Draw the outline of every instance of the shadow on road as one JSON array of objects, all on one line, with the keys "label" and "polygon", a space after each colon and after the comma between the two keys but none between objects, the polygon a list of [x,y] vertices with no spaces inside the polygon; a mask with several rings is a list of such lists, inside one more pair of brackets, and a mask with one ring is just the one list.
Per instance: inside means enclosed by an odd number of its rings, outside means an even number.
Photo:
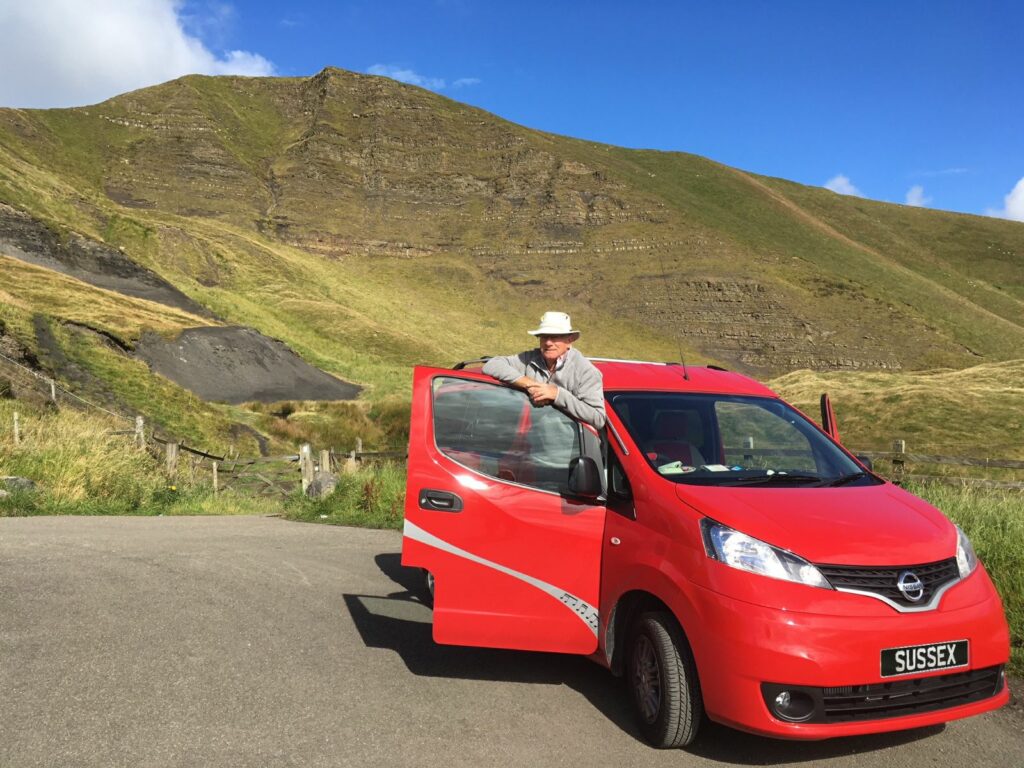
[{"label": "shadow on road", "polygon": [[[437,645],[433,642],[430,611],[421,571],[401,566],[399,553],[381,553],[374,558],[380,570],[403,589],[386,595],[344,595],[347,608],[366,646],[395,651],[414,675],[522,683],[561,684],[579,692],[619,728],[640,741],[624,685],[603,669],[580,656]],[[740,765],[771,765],[812,761],[891,748],[940,733],[944,725],[874,736],[850,737],[819,742],[793,742],[773,740],[739,732],[715,723],[706,722],[697,741],[687,751],[709,760]]]}]

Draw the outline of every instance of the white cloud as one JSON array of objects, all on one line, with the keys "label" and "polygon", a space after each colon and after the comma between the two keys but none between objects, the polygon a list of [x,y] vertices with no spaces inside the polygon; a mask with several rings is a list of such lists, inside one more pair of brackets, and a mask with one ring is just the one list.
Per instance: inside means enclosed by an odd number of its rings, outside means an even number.
[{"label": "white cloud", "polygon": [[[274,64],[255,52],[233,50],[219,56],[184,28],[196,30],[204,28],[195,16],[184,17],[180,0],[89,0],[30,0],[26,2],[3,2],[0,8],[0,27],[3,37],[0,58],[0,105],[22,107],[76,106],[98,102],[118,94],[189,74],[231,74],[261,76],[274,74]],[[219,5],[209,26],[224,22],[231,17],[230,7]]]},{"label": "white cloud", "polygon": [[907,192],[905,201],[906,205],[914,207],[922,207],[927,206],[932,202],[932,198],[925,196],[923,185],[913,185]]},{"label": "white cloud", "polygon": [[990,209],[986,210],[985,215],[1009,219],[1016,221],[1024,222],[1024,176],[1015,185],[1009,194],[1004,197],[1004,207],[998,210]]},{"label": "white cloud", "polygon": [[860,197],[864,197],[860,190],[852,184],[849,178],[842,174],[838,174],[825,182],[824,187],[839,194]]},{"label": "white cloud", "polygon": [[[398,65],[377,63],[371,66],[366,70],[368,74],[388,77],[401,82],[437,91],[446,89],[450,86],[444,78],[433,77],[422,75],[411,69]],[[476,85],[482,81],[478,78],[459,78],[450,83],[451,88],[456,89]]]}]

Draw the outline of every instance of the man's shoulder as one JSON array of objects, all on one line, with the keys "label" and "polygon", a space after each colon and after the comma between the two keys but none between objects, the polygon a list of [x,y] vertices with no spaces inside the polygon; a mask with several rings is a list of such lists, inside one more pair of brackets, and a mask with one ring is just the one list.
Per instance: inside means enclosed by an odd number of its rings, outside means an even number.
[{"label": "man's shoulder", "polygon": [[591,371],[600,376],[600,371],[593,364],[582,352],[574,348],[570,348],[568,355],[567,362],[571,362],[574,366],[581,370]]}]

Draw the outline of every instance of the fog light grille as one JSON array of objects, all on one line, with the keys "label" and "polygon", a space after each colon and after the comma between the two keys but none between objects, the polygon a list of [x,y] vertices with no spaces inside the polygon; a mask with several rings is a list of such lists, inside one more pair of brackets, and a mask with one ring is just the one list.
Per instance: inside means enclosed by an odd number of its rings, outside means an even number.
[{"label": "fog light grille", "polygon": [[862,685],[821,688],[768,683],[762,684],[762,694],[770,711],[776,712],[774,704],[777,696],[784,691],[806,694],[813,702],[813,712],[802,722],[815,723],[835,723],[892,718],[947,709],[984,700],[998,694],[1004,687],[1003,668],[999,666],[931,677]]}]

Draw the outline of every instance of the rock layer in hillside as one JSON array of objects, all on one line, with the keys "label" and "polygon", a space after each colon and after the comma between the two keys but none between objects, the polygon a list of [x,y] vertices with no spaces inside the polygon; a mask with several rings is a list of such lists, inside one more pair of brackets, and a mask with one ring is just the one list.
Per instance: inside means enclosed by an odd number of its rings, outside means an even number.
[{"label": "rock layer in hillside", "polygon": [[249,328],[235,327],[201,327],[186,330],[175,340],[167,341],[154,334],[145,334],[136,347],[136,355],[147,363],[153,371],[164,376],[206,400],[236,404],[249,401],[273,402],[290,399],[303,400],[350,400],[357,396],[361,388],[332,376],[306,363],[281,342],[264,336]]}]

